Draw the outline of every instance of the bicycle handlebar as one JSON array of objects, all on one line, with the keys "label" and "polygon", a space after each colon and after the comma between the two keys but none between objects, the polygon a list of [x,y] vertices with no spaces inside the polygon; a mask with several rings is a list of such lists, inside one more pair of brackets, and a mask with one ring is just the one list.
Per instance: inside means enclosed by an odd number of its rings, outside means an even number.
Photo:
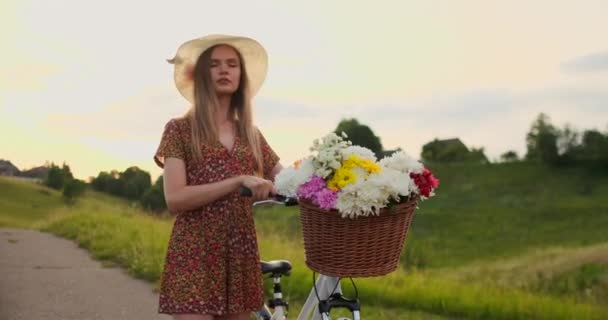
[{"label": "bicycle handlebar", "polygon": [[[298,205],[298,201],[297,198],[293,197],[287,197],[277,194],[275,195],[269,195],[269,199],[267,200],[259,201],[254,204],[254,205],[259,204],[266,203],[270,202],[271,203],[281,204],[287,206],[294,206]],[[253,195],[252,190],[244,186],[242,186],[240,190],[240,194],[243,196],[248,197],[252,197]]]}]

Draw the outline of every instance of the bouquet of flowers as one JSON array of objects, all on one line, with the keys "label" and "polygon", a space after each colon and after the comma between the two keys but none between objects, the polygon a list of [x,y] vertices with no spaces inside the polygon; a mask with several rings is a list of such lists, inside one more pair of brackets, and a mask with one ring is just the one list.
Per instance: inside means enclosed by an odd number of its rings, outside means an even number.
[{"label": "bouquet of flowers", "polygon": [[423,164],[401,151],[378,161],[372,151],[366,148],[352,145],[343,132],[341,136],[331,133],[320,140],[315,139],[310,150],[313,154],[282,170],[275,179],[275,185],[277,192],[283,195],[308,200],[320,208],[328,210],[335,209],[344,217],[355,218],[359,216],[379,215],[380,209],[415,198],[423,200],[433,196],[439,182]]}]

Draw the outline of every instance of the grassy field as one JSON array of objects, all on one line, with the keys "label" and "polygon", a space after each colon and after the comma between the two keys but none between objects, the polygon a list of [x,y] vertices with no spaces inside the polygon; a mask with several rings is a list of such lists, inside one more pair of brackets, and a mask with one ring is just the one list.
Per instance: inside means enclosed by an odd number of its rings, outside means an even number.
[{"label": "grassy field", "polygon": [[406,264],[424,267],[443,267],[470,264],[472,260],[484,260],[519,256],[539,248],[559,246],[578,247],[608,241],[608,175],[594,175],[583,169],[557,169],[520,163],[486,166],[439,166],[433,169],[442,182],[436,197],[422,204],[414,225],[410,246],[404,257]]},{"label": "grassy field", "polygon": [[34,223],[45,220],[53,210],[60,208],[63,204],[60,193],[54,190],[25,181],[0,177],[0,226],[9,226],[23,228],[31,227]]},{"label": "grassy field", "polygon": [[[608,193],[606,176],[589,174],[583,169],[560,170],[524,164],[511,164],[496,166],[453,166],[431,167],[442,182],[437,197],[421,204],[403,255],[403,268],[385,277],[356,280],[364,306],[363,315],[369,319],[602,319],[608,312],[608,233]],[[59,194],[39,186],[0,179],[0,226],[10,226],[39,228],[77,241],[97,258],[126,268],[135,276],[155,282],[160,274],[172,221],[149,216],[119,200],[91,192],[75,206],[67,207],[62,204]],[[288,297],[298,311],[297,301],[303,301],[310,287],[312,274],[305,267],[297,209],[273,208],[256,209],[256,221],[262,257],[266,259],[289,259],[294,265],[293,275],[284,281]],[[344,283],[344,290],[350,293],[349,283]]]}]

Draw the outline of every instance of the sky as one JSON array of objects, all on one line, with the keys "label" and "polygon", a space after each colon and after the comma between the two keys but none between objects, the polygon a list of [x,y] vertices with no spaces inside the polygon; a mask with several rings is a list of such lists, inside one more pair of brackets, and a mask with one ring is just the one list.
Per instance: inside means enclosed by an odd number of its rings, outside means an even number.
[{"label": "sky", "polygon": [[471,0],[451,1],[321,1],[54,1],[1,0],[0,11],[0,159],[7,159],[23,170],[50,162],[68,164],[76,177],[85,180],[101,171],[120,170],[136,165],[156,176],[162,173],[152,160],[167,120],[183,115],[190,107],[174,87],[172,66],[166,62],[182,42],[209,34],[227,34],[253,37],[265,47],[270,59],[266,81],[254,100],[255,121],[285,166],[308,154],[312,141],[332,131],[341,119],[354,117],[372,128],[386,149],[400,148],[417,158],[424,144],[434,139],[460,138],[468,147],[483,148],[492,161],[510,149],[525,155],[525,135],[540,112],[548,114],[553,124],[561,128],[567,123],[579,130],[608,130],[608,45],[606,41],[608,0],[557,1],[475,1]]}]

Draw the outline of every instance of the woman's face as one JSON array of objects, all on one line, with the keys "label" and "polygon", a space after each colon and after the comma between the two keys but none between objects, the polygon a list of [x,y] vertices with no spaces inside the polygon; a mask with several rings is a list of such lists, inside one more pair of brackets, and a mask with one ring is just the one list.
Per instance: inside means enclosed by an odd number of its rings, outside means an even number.
[{"label": "woman's face", "polygon": [[241,63],[235,49],[226,45],[219,45],[213,49],[211,54],[210,73],[212,82],[217,95],[219,96],[224,95],[231,95],[238,90],[241,74]]}]

